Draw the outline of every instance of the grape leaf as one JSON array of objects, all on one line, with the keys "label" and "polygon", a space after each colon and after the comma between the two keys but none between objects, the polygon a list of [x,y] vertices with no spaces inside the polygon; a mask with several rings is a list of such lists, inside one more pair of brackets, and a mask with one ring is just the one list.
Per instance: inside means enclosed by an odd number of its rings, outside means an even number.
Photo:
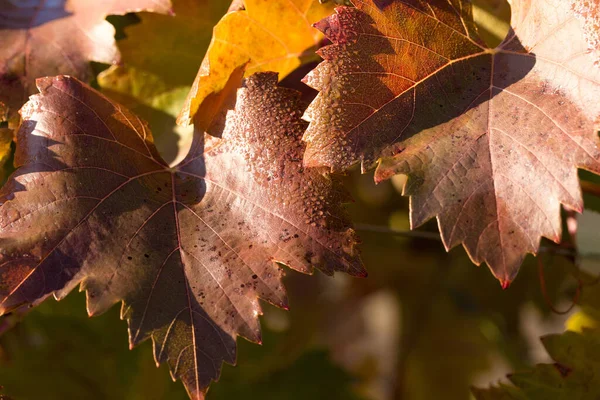
[{"label": "grape leaf", "polygon": [[167,361],[174,377],[181,378],[193,399],[202,399],[211,380],[217,379],[222,362],[235,363],[235,338],[239,335],[260,342],[258,297],[283,308],[288,305],[280,279],[283,274],[276,261],[303,272],[311,272],[313,265],[329,275],[338,270],[361,276],[365,274],[355,246],[357,239],[339,202],[348,199],[340,184],[317,169],[303,169],[301,158],[305,147],[300,138],[305,127],[296,91],[276,87],[277,74],[265,73],[250,77],[238,94],[235,111],[229,111],[222,139],[198,134],[187,157],[177,167],[169,168],[156,152],[151,134],[136,116],[75,79],[62,76],[37,80],[41,94],[33,96],[21,111],[24,121],[19,133],[15,163],[18,168],[0,193],[1,312],[38,302],[52,293],[59,300],[78,284],[87,291],[89,315],[101,313],[120,300],[123,304],[121,316],[128,320],[131,347],[152,336],[156,362]]},{"label": "grape leaf", "polygon": [[124,106],[147,122],[154,134],[154,143],[164,160],[171,165],[180,161],[185,157],[193,139],[193,126],[183,127],[176,124],[175,120],[184,103],[190,86],[173,86],[167,83],[164,75],[156,75],[138,68],[122,65],[114,65],[98,75],[97,82],[105,95]]},{"label": "grape leaf", "polygon": [[478,33],[481,39],[490,47],[496,47],[506,36],[510,26],[510,6],[506,0],[472,0],[473,14],[473,18],[478,29]]},{"label": "grape leaf", "polygon": [[598,141],[596,130],[600,107],[600,76],[597,25],[599,16],[597,3],[568,0],[513,0],[511,29],[506,39],[495,49],[487,48],[477,36],[469,1],[356,0],[356,8],[338,8],[336,14],[316,24],[335,43],[321,50],[324,60],[305,80],[320,93],[304,114],[311,123],[304,137],[308,144],[305,159],[306,166],[327,166],[338,172],[360,161],[364,171],[381,158],[376,173],[376,182],[398,173],[410,175],[403,194],[411,196],[411,227],[417,227],[436,215],[446,250],[463,243],[474,264],[486,263],[505,288],[513,280],[526,253],[537,253],[541,235],[559,242],[561,234],[560,204],[581,212],[582,202],[576,167],[600,172]]},{"label": "grape leaf", "polygon": [[316,47],[324,36],[310,25],[327,15],[332,11],[332,5],[325,5],[316,0],[244,0],[245,9],[234,11],[225,15],[215,27],[211,44],[199,70],[185,105],[178,119],[178,123],[185,125],[191,123],[194,116],[199,115],[194,122],[199,128],[210,131],[214,119],[228,95],[227,83],[245,65],[245,77],[260,71],[274,71],[279,73],[282,78],[304,63],[314,59],[314,53],[309,50]]},{"label": "grape leaf", "polygon": [[[213,27],[226,12],[229,4],[227,0],[172,0],[174,16],[145,12],[139,13],[140,23],[131,25],[124,28],[125,38],[117,42],[121,55],[121,61],[126,65],[161,77],[169,86],[189,86],[195,77],[211,39]],[[161,49],[159,58],[157,56],[157,49]]]},{"label": "grape leaf", "polygon": [[[155,143],[163,158],[169,163],[178,161],[188,149],[192,139],[193,128],[189,127],[178,127],[174,121],[182,108],[199,66],[211,40],[213,26],[227,10],[228,2],[222,1],[172,0],[175,16],[170,16],[153,13],[139,13],[140,23],[124,27],[125,38],[117,42],[123,64],[112,66],[98,75],[97,80],[104,93],[146,120],[155,133]],[[156,48],[161,48],[161,57],[156,57]]]},{"label": "grape leaf", "polygon": [[18,118],[17,111],[31,94],[35,93],[35,79],[43,76],[59,74],[70,74],[86,81],[90,76],[89,61],[116,63],[119,59],[119,53],[115,46],[114,29],[104,18],[110,14],[120,14],[144,10],[165,13],[170,12],[170,0],[129,0],[125,1],[105,0],[90,1],[82,0],[64,0],[49,2],[38,0],[23,2],[16,2],[9,0],[0,0],[0,36],[2,40],[0,47],[0,102],[4,102],[9,109],[8,117],[12,125],[16,125]]},{"label": "grape leaf", "polygon": [[596,330],[584,330],[583,333],[568,332],[558,335],[549,335],[541,338],[545,348],[555,362],[554,364],[539,364],[531,371],[515,373],[507,376],[514,386],[503,384],[486,389],[473,389],[476,400],[536,400],[540,399],[567,400],[575,400],[596,399],[600,397],[600,337]]}]

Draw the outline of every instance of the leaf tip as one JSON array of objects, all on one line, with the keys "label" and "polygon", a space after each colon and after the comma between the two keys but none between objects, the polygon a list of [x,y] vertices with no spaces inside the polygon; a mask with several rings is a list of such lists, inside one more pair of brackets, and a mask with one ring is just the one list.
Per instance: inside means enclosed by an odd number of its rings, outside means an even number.
[{"label": "leaf tip", "polygon": [[[378,184],[391,178],[395,175],[399,173],[396,169],[387,165],[383,159],[379,159],[377,162],[377,166],[374,175],[374,183]],[[363,161],[361,164],[361,170],[370,167]]]},{"label": "leaf tip", "polygon": [[328,21],[329,17],[327,17],[325,18],[312,24],[311,26],[316,29],[320,31],[325,35],[329,24]]},{"label": "leaf tip", "polygon": [[344,11],[346,7],[340,7],[335,9],[335,13],[311,25],[316,29],[323,33],[323,35],[333,43],[336,44],[344,44],[347,40],[347,36],[348,32],[343,29],[343,24],[340,20],[340,13]]},{"label": "leaf tip", "polygon": [[41,77],[36,79],[36,86],[38,89],[40,93],[44,94],[50,86],[52,86],[53,81],[59,77],[51,77],[45,76],[47,77]]}]

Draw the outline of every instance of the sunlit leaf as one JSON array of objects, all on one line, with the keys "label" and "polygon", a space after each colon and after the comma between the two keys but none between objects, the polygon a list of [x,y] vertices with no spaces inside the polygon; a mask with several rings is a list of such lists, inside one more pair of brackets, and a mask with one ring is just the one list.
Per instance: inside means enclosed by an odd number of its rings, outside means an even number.
[{"label": "sunlit leaf", "polygon": [[189,87],[193,81],[211,40],[213,27],[226,12],[230,2],[226,0],[172,0],[174,15],[164,15],[145,12],[137,14],[141,22],[124,27],[125,38],[117,42],[121,55],[121,61],[126,65],[153,75],[160,78],[167,85],[171,87]]},{"label": "sunlit leaf", "polygon": [[307,83],[321,92],[304,115],[311,123],[304,137],[308,144],[305,159],[306,166],[327,166],[337,172],[359,162],[365,170],[382,158],[375,175],[378,182],[397,173],[410,175],[403,193],[411,197],[411,226],[416,227],[437,216],[443,241],[447,249],[462,243],[475,264],[486,262],[505,288],[513,280],[526,254],[538,252],[541,235],[558,242],[561,236],[560,206],[581,211],[583,206],[576,168],[600,172],[597,121],[600,116],[600,76],[597,25],[599,16],[597,3],[572,0],[512,0],[512,20],[509,35],[497,48],[489,49],[479,37],[472,18],[470,2],[461,0],[357,0],[354,8],[338,8],[336,14],[316,24],[335,43],[321,50],[324,61],[307,78]]},{"label": "sunlit leaf", "polygon": [[131,347],[151,337],[157,362],[167,362],[174,376],[181,378],[193,399],[202,399],[210,382],[218,377],[222,362],[235,363],[237,335],[260,343],[258,316],[262,313],[258,297],[284,308],[288,303],[280,279],[283,271],[275,262],[282,263],[302,272],[312,272],[313,265],[329,275],[338,270],[361,276],[365,274],[356,249],[356,238],[340,202],[349,198],[338,183],[318,169],[304,169],[301,160],[304,147],[300,139],[306,124],[300,120],[301,109],[296,91],[276,87],[277,74],[265,73],[249,77],[238,93],[235,110],[229,112],[222,138],[196,136],[191,152],[181,164],[170,169],[156,152],[150,131],[136,116],[75,79],[62,76],[37,80],[41,94],[32,97],[22,111],[24,122],[19,132],[15,164],[18,168],[3,189],[0,213],[1,310],[5,312],[25,304],[35,304],[51,294],[61,299],[79,283],[87,291],[89,315],[101,313],[117,302],[123,301],[122,317],[128,319]]},{"label": "sunlit leaf", "polygon": [[103,0],[62,0],[49,2],[42,0],[22,1],[0,0],[0,36],[2,40],[0,47],[0,102],[4,102],[8,108],[8,116],[12,127],[18,124],[17,112],[31,94],[36,92],[35,79],[46,75],[67,74],[86,81],[91,75],[89,61],[108,63],[116,63],[119,59],[119,52],[115,46],[114,29],[105,19],[107,15],[139,11],[146,11],[168,13],[171,5],[169,0],[129,0],[125,1]]},{"label": "sunlit leaf", "polygon": [[112,99],[122,104],[145,120],[156,134],[154,138],[155,144],[162,157],[170,164],[180,161],[185,156],[193,138],[193,127],[180,127],[175,124],[175,119],[184,103],[189,90],[189,86],[172,86],[167,83],[164,75],[155,75],[149,72],[132,67],[120,66],[113,66],[98,75],[97,80],[102,89],[103,93]]},{"label": "sunlit leaf", "polygon": [[209,131],[221,107],[224,100],[232,89],[226,86],[241,68],[245,67],[245,77],[260,71],[277,71],[282,79],[303,63],[315,59],[314,51],[323,37],[320,32],[312,28],[311,24],[329,14],[333,8],[331,4],[322,4],[316,0],[244,0],[245,9],[231,12],[224,16],[214,29],[213,39],[190,92],[186,104],[177,121],[182,124],[190,124],[196,114],[195,125],[202,129]]}]

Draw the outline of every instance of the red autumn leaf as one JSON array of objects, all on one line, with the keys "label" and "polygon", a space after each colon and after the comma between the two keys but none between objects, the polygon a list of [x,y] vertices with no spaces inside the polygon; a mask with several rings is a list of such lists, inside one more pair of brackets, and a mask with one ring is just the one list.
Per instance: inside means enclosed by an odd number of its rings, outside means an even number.
[{"label": "red autumn leaf", "polygon": [[170,12],[170,0],[62,0],[49,2],[42,0],[19,2],[8,0],[0,0],[0,102],[4,102],[11,110],[9,117],[14,117],[29,95],[35,93],[35,79],[46,75],[67,74],[86,80],[90,77],[89,61],[108,63],[116,63],[119,59],[119,54],[115,44],[113,26],[105,20],[107,15],[141,11],[148,11],[166,13]]},{"label": "red autumn leaf", "polygon": [[462,0],[355,0],[356,8],[338,8],[336,14],[316,24],[334,43],[320,51],[325,61],[307,77],[307,82],[321,92],[304,115],[311,123],[304,137],[308,144],[304,162],[308,166],[328,166],[338,172],[360,161],[364,170],[382,158],[376,172],[376,180],[380,181],[398,173],[410,175],[403,192],[411,197],[411,225],[415,228],[436,215],[447,250],[462,242],[474,263],[486,262],[504,287],[514,278],[526,253],[537,253],[541,235],[558,242],[561,236],[560,205],[580,211],[582,203],[576,168],[600,172],[598,141],[596,130],[600,107],[599,32],[600,10],[599,1],[561,0],[512,0],[512,31],[497,48],[488,49],[479,38],[472,18],[470,2]]},{"label": "red autumn leaf", "polygon": [[259,343],[259,297],[277,306],[286,307],[286,295],[281,283],[282,271],[275,262],[309,273],[313,265],[329,275],[336,271],[365,275],[355,246],[356,240],[340,202],[348,198],[339,183],[317,169],[303,169],[301,158],[305,148],[300,138],[305,128],[297,92],[276,87],[276,73],[254,74],[238,92],[236,109],[228,113],[222,139],[198,135],[186,160],[170,169],[157,153],[147,126],[131,113],[74,78],[62,76],[37,80],[41,94],[32,96],[21,112],[24,121],[19,131],[15,163],[18,168],[0,193],[0,309],[3,313],[25,304],[35,304],[53,293],[59,300],[78,284],[87,291],[89,315],[99,314],[118,301],[123,301],[122,316],[128,320],[131,346],[152,337],[156,362],[167,361],[174,377],[182,379],[193,399],[202,399],[210,381],[218,378],[222,362],[235,363],[235,340],[238,335]]}]

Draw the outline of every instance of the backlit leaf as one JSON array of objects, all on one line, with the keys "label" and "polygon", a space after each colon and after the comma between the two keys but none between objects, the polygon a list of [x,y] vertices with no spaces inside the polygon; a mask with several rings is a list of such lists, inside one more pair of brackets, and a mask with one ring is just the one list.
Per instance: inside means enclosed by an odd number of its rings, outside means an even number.
[{"label": "backlit leaf", "polygon": [[4,102],[9,109],[8,117],[12,126],[18,124],[18,110],[31,94],[35,93],[35,79],[46,75],[67,74],[86,80],[91,76],[89,61],[108,63],[116,63],[119,59],[119,53],[115,46],[114,29],[105,19],[107,15],[146,10],[154,12],[168,13],[170,9],[170,0],[126,0],[121,1],[109,0],[68,0],[48,1],[40,0],[24,1],[0,0],[0,102]]},{"label": "backlit leaf", "polygon": [[175,120],[184,103],[190,86],[173,86],[166,83],[164,75],[156,75],[147,71],[127,66],[116,65],[109,68],[98,75],[97,80],[104,94],[123,105],[146,121],[154,133],[154,142],[159,152],[166,162],[170,164],[180,161],[187,153],[193,139],[193,127],[181,127],[176,124]]},{"label": "backlit leaf", "polygon": [[[117,42],[121,55],[122,65],[114,65],[99,74],[97,80],[103,92],[146,120],[154,132],[156,147],[168,163],[177,162],[184,156],[192,140],[192,127],[177,127],[175,120],[184,105],[189,90],[211,40],[213,26],[227,10],[229,2],[222,0],[213,1],[203,0],[173,0],[174,16],[151,13],[138,13],[140,23],[128,26],[124,30],[125,38]],[[157,49],[161,50],[157,58]]]},{"label": "backlit leaf", "polygon": [[308,144],[305,159],[306,166],[328,166],[336,172],[359,162],[365,170],[382,158],[375,174],[378,182],[397,173],[410,175],[403,194],[411,196],[411,226],[416,227],[436,216],[446,249],[463,244],[475,264],[486,262],[504,287],[513,280],[526,253],[537,253],[541,235],[559,242],[561,235],[560,205],[579,211],[583,208],[576,168],[600,172],[597,125],[600,114],[600,75],[597,25],[599,17],[598,2],[571,0],[512,0],[511,32],[497,48],[488,49],[478,36],[472,19],[470,2],[461,0],[357,0],[355,8],[338,8],[336,14],[316,24],[335,44],[320,50],[325,61],[306,77],[308,84],[321,92],[304,115],[311,123],[304,137]]},{"label": "backlit leaf", "polygon": [[302,272],[311,272],[313,265],[328,274],[342,270],[354,275],[365,275],[355,247],[356,239],[340,203],[348,198],[342,187],[319,169],[304,169],[301,160],[304,146],[300,139],[306,125],[300,118],[301,110],[297,92],[276,87],[277,74],[265,73],[249,77],[238,94],[235,110],[229,112],[222,138],[197,136],[188,157],[177,166],[170,169],[157,153],[147,127],[136,116],[75,79],[62,76],[37,80],[41,94],[33,96],[22,110],[23,124],[19,132],[15,163],[18,168],[0,193],[1,312],[40,301],[51,294],[60,299],[78,284],[87,291],[89,315],[98,314],[122,300],[122,317],[128,320],[131,346],[152,337],[156,362],[167,362],[174,376],[183,380],[192,398],[201,400],[210,382],[218,377],[222,362],[235,363],[235,340],[238,335],[260,343],[258,316],[262,313],[257,297],[284,308],[288,303],[281,283],[282,269],[274,262],[280,262]]},{"label": "backlit leaf", "polygon": [[141,22],[124,27],[125,38],[117,42],[118,47],[121,54],[121,60],[124,64],[160,77],[167,85],[176,86],[190,86],[196,74],[211,40],[213,27],[226,12],[230,2],[226,0],[172,0],[174,15],[164,15],[147,12],[137,14]]},{"label": "backlit leaf", "polygon": [[315,59],[314,50],[324,36],[310,25],[328,15],[333,8],[331,4],[322,4],[317,0],[244,0],[245,9],[231,12],[225,15],[215,27],[211,43],[189,95],[185,106],[178,119],[179,124],[189,124],[197,113],[195,125],[204,130],[210,130],[215,116],[221,108],[223,100],[231,89],[226,85],[241,68],[245,66],[245,76],[262,71],[277,71],[282,78],[304,63]]}]

